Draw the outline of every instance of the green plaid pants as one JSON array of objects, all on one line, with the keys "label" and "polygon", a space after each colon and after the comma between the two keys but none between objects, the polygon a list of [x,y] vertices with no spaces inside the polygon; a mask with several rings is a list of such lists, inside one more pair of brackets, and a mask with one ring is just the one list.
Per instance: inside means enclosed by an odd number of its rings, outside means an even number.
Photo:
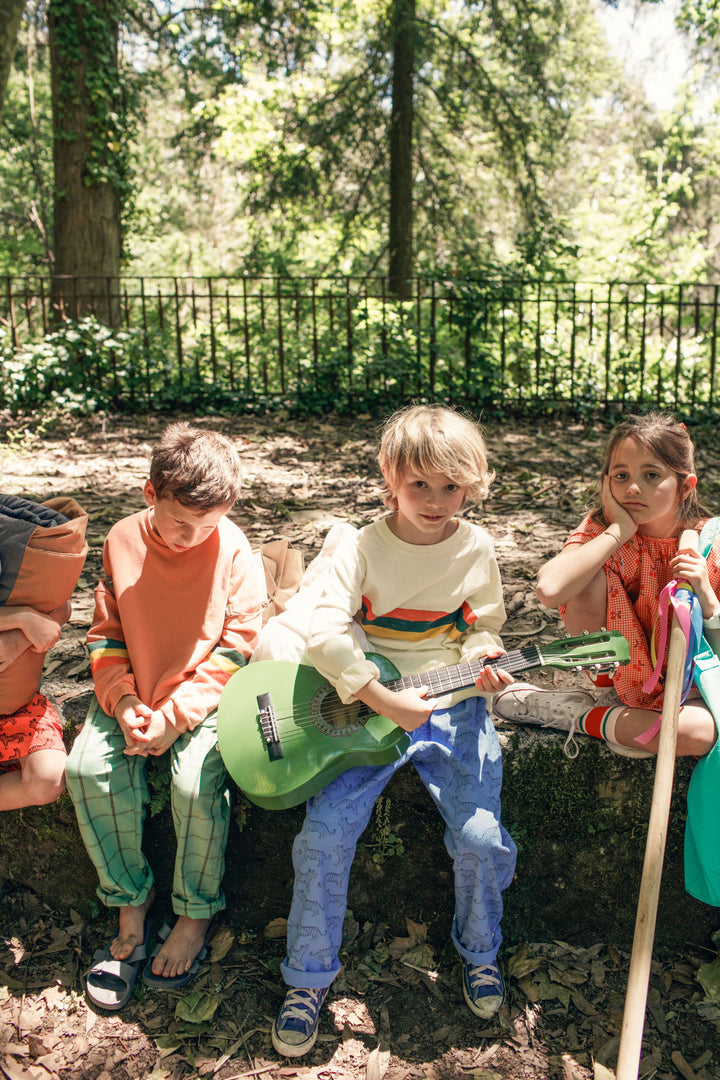
[{"label": "green plaid pants", "polygon": [[[124,754],[125,741],[117,721],[103,712],[94,698],[84,726],[73,747],[67,763],[67,786],[74,804],[81,836],[99,877],[98,896],[109,907],[143,904],[149,894],[155,878],[142,849],[143,824],[149,796],[144,757]],[[173,884],[172,908],[176,914],[197,918],[211,917],[226,906],[220,888],[224,870],[230,811],[227,775],[217,747],[216,714],[212,713],[193,731],[181,735],[167,752],[170,756],[171,805],[177,844]]]}]

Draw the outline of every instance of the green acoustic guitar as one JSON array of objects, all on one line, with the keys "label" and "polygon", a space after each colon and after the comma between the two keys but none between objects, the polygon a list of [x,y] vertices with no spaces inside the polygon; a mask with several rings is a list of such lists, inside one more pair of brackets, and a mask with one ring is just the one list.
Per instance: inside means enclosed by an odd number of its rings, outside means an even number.
[{"label": "green acoustic guitar", "polygon": [[[383,765],[401,756],[409,744],[409,735],[390,720],[376,714],[361,702],[343,705],[331,685],[313,667],[280,661],[258,662],[242,667],[230,679],[221,696],[218,712],[218,743],[226,768],[248,799],[264,809],[284,809],[299,804],[322,789],[341,772],[358,765]],[[621,633],[604,631],[510,651],[490,660],[480,659],[401,678],[391,662],[376,653],[366,654],[379,668],[381,681],[392,690],[428,686],[428,698],[473,686],[485,664],[515,673],[545,666],[579,671],[584,668],[607,670],[629,662],[629,645]]]}]

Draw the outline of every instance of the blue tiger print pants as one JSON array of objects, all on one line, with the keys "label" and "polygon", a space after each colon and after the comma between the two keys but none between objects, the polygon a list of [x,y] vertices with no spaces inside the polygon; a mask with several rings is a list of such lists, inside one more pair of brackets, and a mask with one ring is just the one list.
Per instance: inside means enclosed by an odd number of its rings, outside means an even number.
[{"label": "blue tiger print pants", "polygon": [[501,942],[502,891],[512,882],[516,858],[516,846],[500,822],[501,754],[497,735],[482,698],[471,697],[444,711],[439,705],[424,724],[411,734],[411,743],[404,755],[386,766],[355,767],[342,774],[308,802],[304,824],[293,845],[295,884],[288,924],[288,951],[280,970],[289,987],[327,988],[340,971],[339,955],[350,871],[358,840],[370,820],[374,803],[396,771],[411,760],[446,823],[445,844],[454,866],[455,904],[452,939],[459,954],[476,966],[494,961]]}]

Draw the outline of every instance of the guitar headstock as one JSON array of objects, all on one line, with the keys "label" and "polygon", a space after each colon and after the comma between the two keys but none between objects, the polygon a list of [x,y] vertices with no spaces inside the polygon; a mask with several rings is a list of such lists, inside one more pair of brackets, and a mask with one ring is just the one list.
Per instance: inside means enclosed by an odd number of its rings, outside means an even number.
[{"label": "guitar headstock", "polygon": [[591,668],[599,672],[616,670],[620,666],[630,662],[630,650],[628,641],[619,631],[602,631],[565,638],[537,647],[545,665],[568,670],[581,670]]}]

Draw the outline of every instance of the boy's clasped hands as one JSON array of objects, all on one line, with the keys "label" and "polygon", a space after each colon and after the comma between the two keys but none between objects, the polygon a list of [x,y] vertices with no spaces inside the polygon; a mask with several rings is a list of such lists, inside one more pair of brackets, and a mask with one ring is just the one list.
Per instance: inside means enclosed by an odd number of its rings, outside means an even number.
[{"label": "boy's clasped hands", "polygon": [[126,744],[125,755],[160,756],[173,745],[180,733],[167,719],[161,710],[152,710],[133,695],[126,695],[119,701],[114,714],[123,734]]}]

